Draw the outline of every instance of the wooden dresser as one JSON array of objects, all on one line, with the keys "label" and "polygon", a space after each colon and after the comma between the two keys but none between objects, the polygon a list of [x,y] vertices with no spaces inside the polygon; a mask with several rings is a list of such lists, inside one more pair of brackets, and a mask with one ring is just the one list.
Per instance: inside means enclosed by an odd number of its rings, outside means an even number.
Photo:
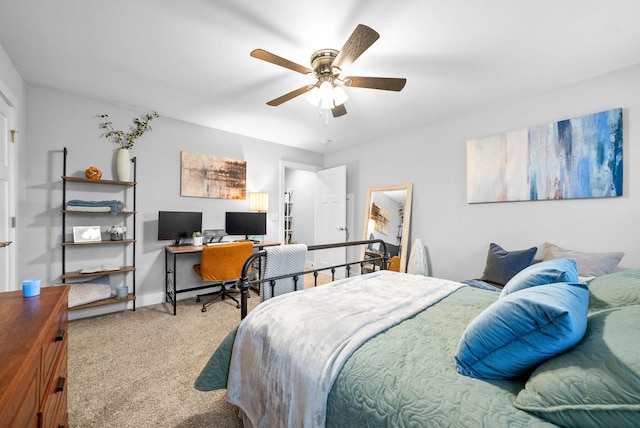
[{"label": "wooden dresser", "polygon": [[42,287],[39,297],[22,298],[22,291],[0,293],[0,427],[66,427],[68,421],[67,402],[68,302],[68,286]]}]

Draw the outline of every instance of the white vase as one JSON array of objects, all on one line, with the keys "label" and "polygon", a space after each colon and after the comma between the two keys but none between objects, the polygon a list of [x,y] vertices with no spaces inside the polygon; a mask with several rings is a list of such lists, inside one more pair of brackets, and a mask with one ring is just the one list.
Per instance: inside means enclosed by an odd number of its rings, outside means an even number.
[{"label": "white vase", "polygon": [[122,148],[118,150],[116,160],[116,167],[117,179],[121,181],[130,181],[130,173],[131,165],[129,149],[124,149]]},{"label": "white vase", "polygon": [[201,236],[199,237],[193,237],[193,246],[198,247],[203,245],[203,237]]},{"label": "white vase", "polygon": [[428,265],[426,251],[421,239],[415,239],[411,249],[407,269],[407,273],[418,275],[428,276]]}]

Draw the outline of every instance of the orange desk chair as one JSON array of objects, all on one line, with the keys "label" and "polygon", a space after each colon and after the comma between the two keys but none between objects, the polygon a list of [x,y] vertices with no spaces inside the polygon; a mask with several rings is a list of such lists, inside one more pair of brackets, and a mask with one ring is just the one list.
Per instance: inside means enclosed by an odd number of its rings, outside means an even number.
[{"label": "orange desk chair", "polygon": [[220,291],[213,293],[209,293],[197,296],[196,301],[199,302],[201,297],[211,295],[212,297],[204,303],[201,311],[206,313],[208,305],[212,304],[219,296],[223,301],[226,296],[236,302],[238,308],[240,308],[240,303],[226,287],[236,285],[240,279],[242,268],[245,262],[253,254],[253,245],[251,241],[236,242],[203,247],[201,257],[201,263],[193,266],[194,271],[201,278],[203,282],[212,282],[211,286],[220,285]]},{"label": "orange desk chair", "polygon": [[399,256],[393,256],[390,260],[388,268],[388,270],[398,272],[400,271],[400,262],[401,260]]}]

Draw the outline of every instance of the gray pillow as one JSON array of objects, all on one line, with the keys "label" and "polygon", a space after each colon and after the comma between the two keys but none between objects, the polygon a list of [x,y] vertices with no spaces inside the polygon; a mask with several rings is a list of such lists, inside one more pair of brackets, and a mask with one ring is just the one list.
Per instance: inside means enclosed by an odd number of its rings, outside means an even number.
[{"label": "gray pillow", "polygon": [[523,269],[531,265],[537,251],[537,247],[533,247],[525,250],[507,251],[495,243],[491,243],[489,249],[484,272],[480,280],[485,281],[503,286],[514,276]]},{"label": "gray pillow", "polygon": [[564,249],[553,244],[546,242],[543,247],[543,261],[562,258],[575,259],[577,263],[579,277],[596,277],[612,273],[615,269],[625,253],[621,252],[604,252],[600,253],[582,252]]}]

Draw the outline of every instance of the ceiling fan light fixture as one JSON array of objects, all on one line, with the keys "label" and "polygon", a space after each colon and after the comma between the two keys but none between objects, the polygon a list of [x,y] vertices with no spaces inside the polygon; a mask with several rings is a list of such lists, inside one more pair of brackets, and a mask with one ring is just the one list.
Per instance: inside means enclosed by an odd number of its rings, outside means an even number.
[{"label": "ceiling fan light fixture", "polygon": [[348,97],[347,93],[339,86],[335,85],[332,91],[333,100],[336,107],[343,104],[347,101]]},{"label": "ceiling fan light fixture", "polygon": [[334,101],[330,98],[323,98],[320,105],[320,109],[325,110],[330,110],[334,107],[333,102]]},{"label": "ceiling fan light fixture", "polygon": [[332,109],[334,106],[333,101],[334,103],[333,96],[333,86],[331,82],[327,81],[323,81],[320,85],[319,89],[321,101],[321,105],[320,108],[325,109]]},{"label": "ceiling fan light fixture", "polygon": [[309,103],[315,107],[319,106],[321,101],[320,90],[317,86],[315,86],[307,93],[306,98]]},{"label": "ceiling fan light fixture", "polygon": [[344,90],[329,80],[325,80],[320,83],[320,85],[313,88],[307,93],[306,98],[309,103],[315,107],[325,110],[330,110],[337,106],[344,104],[348,98],[348,96]]}]

